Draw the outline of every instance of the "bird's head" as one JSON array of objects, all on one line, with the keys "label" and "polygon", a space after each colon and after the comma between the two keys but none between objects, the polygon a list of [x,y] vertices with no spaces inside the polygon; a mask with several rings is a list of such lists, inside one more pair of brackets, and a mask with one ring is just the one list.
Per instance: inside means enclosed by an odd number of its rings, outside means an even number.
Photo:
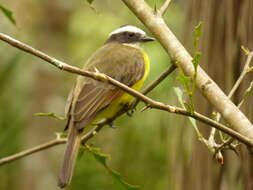
[{"label": "bird's head", "polygon": [[116,42],[126,44],[135,45],[140,44],[144,42],[154,41],[155,39],[151,37],[147,36],[147,35],[144,31],[139,28],[135,26],[129,25],[125,25],[113,31],[109,34],[109,37],[106,43],[112,42]]}]

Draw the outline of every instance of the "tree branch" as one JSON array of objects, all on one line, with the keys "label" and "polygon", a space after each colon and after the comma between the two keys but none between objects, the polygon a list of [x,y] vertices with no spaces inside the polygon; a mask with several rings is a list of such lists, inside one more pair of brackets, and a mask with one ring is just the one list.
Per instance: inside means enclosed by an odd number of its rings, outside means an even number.
[{"label": "tree branch", "polygon": [[228,96],[230,99],[234,94],[236,90],[237,90],[239,86],[242,82],[244,78],[248,72],[249,66],[251,61],[253,57],[253,51],[251,51],[248,55],[242,72],[235,84],[231,90]]},{"label": "tree branch", "polygon": [[32,154],[38,152],[42,150],[44,150],[57,145],[66,143],[67,141],[67,139],[63,138],[56,138],[56,139],[40,145],[34,147],[18,153],[0,159],[0,166],[11,162],[22,158]]},{"label": "tree branch", "polygon": [[[164,48],[171,56],[173,60],[177,62],[177,65],[181,68],[185,75],[192,77],[194,76],[195,71],[194,67],[192,63],[192,58],[190,55],[170,30],[161,16],[155,14],[153,9],[150,8],[144,0],[122,0],[136,16],[140,19],[159,41]],[[199,65],[197,70],[198,70],[196,78],[196,85],[201,92],[216,109],[217,111],[221,113],[224,119],[228,122],[231,127],[243,135],[253,140],[253,127],[251,123],[248,119],[229,99],[222,91],[217,85],[205,72]]]},{"label": "tree branch", "polygon": [[[39,145],[21,152],[14,154],[10,156],[5,157],[1,159],[0,160],[0,166],[14,161],[30,155],[37,152],[50,148],[57,145],[64,144],[67,142],[67,138],[61,138],[59,134],[58,136],[57,134],[56,139],[50,141]],[[105,120],[100,123],[82,137],[82,143],[86,143],[89,139],[96,135],[108,122],[110,122],[109,120]]]},{"label": "tree branch", "polygon": [[[173,62],[172,65],[166,70],[162,73],[161,72],[160,76],[151,83],[144,89],[140,92],[145,95],[149,93],[151,91],[159,84],[169,75],[174,71],[177,67]],[[140,100],[138,99],[131,104],[131,108],[135,108],[138,104]]]},{"label": "tree branch", "polygon": [[142,91],[143,94],[145,95],[149,93],[151,91],[160,83],[178,67],[173,63],[169,68],[162,73],[161,74],[159,77],[150,84],[144,89]]}]

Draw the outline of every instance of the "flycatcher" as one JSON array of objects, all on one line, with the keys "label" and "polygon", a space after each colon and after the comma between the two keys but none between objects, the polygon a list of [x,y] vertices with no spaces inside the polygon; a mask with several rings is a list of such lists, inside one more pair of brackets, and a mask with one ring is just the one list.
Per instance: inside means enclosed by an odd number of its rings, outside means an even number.
[{"label": "flycatcher", "polygon": [[[88,126],[96,123],[104,119],[113,117],[123,106],[131,101],[133,97],[116,87],[107,83],[97,81],[93,79],[80,76],[78,76],[74,87],[70,94],[66,112],[68,120],[66,127],[69,129],[68,140],[63,162],[58,181],[58,186],[62,188],[69,184],[71,180],[78,151],[81,141],[81,137],[83,129]],[[96,51],[88,60],[83,68],[84,70],[103,73],[136,90],[140,90],[150,70],[150,63],[147,55],[141,47],[140,45],[144,42],[154,41],[154,38],[148,37],[144,31],[134,26],[129,25],[125,25],[111,32],[108,39],[103,46]]]}]

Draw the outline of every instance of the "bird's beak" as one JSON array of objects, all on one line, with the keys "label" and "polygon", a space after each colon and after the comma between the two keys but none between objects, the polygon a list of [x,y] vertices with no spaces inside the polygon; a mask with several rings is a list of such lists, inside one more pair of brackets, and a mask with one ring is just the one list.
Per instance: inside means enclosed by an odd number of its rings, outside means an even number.
[{"label": "bird's beak", "polygon": [[155,39],[155,38],[147,36],[145,36],[141,38],[141,41],[144,42],[154,41]]}]

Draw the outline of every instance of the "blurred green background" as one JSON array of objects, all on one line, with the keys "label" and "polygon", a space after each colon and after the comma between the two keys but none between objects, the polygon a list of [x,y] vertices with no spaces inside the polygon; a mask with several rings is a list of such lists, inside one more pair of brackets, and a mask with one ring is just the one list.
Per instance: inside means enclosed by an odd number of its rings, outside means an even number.
[{"label": "blurred green background", "polygon": [[[146,190],[215,189],[246,189],[247,179],[251,179],[246,170],[245,178],[235,177],[240,175],[238,166],[241,162],[241,158],[232,153],[228,153],[228,159],[233,161],[224,164],[228,168],[233,165],[237,168],[232,170],[221,180],[222,171],[226,169],[214,161],[211,154],[198,140],[188,120],[182,117],[155,110],[148,110],[140,114],[139,110],[145,105],[141,104],[132,118],[124,116],[116,121],[117,129],[105,128],[94,138],[89,142],[92,146],[100,147],[102,152],[110,155],[109,166],[119,172],[127,182],[137,185]],[[0,31],[27,43],[40,50],[67,63],[81,67],[92,53],[104,43],[109,33],[116,28],[125,24],[132,24],[147,30],[121,1],[113,0],[95,0],[91,7],[85,0],[66,1],[54,0],[0,0],[0,3],[13,11],[17,26],[12,25],[1,13],[0,18]],[[63,130],[65,122],[33,115],[39,112],[53,112],[59,115],[64,115],[65,103],[69,92],[75,80],[76,75],[60,71],[41,60],[11,47],[4,42],[0,42],[0,158],[7,156],[45,142],[55,138],[55,133]],[[0,167],[0,190],[6,190],[45,189],[50,190],[57,189],[57,178],[64,151],[64,145],[59,145]],[[85,152],[78,160],[72,183],[67,189],[75,189],[102,190],[115,189],[112,178],[107,172],[94,158],[91,154]],[[195,10],[191,10],[191,6],[183,1],[174,0],[165,16],[165,20],[179,39],[187,43],[190,50],[192,45],[193,28],[201,18],[194,17]],[[145,49],[149,54],[151,62],[151,73],[145,85],[153,80],[171,64],[168,56],[159,44],[159,42],[145,44]],[[173,105],[178,105],[172,86],[178,85],[175,73],[170,76],[148,96]],[[162,5],[163,0],[148,0],[149,4],[153,7]],[[190,1],[195,5],[199,1]],[[202,130],[205,135],[207,130]],[[225,186],[221,184],[233,184]]]}]

